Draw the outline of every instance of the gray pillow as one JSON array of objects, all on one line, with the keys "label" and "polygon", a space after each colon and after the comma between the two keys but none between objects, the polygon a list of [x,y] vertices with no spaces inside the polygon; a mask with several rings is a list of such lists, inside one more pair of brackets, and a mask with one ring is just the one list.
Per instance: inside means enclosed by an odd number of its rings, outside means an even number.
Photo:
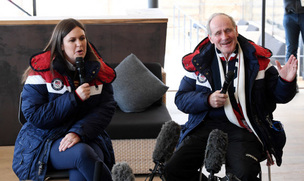
[{"label": "gray pillow", "polygon": [[168,87],[160,80],[148,69],[144,65],[134,54],[131,54],[125,58],[115,69],[117,76],[115,80],[112,84],[114,93],[114,98],[122,111],[127,112],[142,112],[151,105],[162,97],[164,93],[168,90]]}]

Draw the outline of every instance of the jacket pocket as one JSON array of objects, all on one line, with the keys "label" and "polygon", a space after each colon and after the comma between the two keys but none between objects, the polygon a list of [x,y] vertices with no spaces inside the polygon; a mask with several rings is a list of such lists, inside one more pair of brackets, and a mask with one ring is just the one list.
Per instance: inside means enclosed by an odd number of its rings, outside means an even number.
[{"label": "jacket pocket", "polygon": [[13,160],[13,169],[19,179],[30,179],[29,176],[32,171],[32,167],[35,165],[34,160],[37,156],[38,152],[40,151],[39,147],[43,139],[43,131],[41,130],[37,130],[29,129],[29,126],[26,124],[21,130],[19,133],[15,143],[14,157]]}]

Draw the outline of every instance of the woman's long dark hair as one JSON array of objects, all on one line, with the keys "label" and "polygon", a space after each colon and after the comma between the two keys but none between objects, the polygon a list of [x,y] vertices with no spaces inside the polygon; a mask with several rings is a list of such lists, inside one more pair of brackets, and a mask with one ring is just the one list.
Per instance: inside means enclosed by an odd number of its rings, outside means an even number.
[{"label": "woman's long dark hair", "polygon": [[[61,46],[62,48],[63,42],[63,38],[76,27],[80,27],[85,33],[86,31],[84,25],[80,22],[72,18],[68,18],[70,19],[65,19],[60,21],[55,27],[53,31],[52,35],[47,45],[44,50],[45,51],[50,51],[51,53],[50,60],[50,69],[53,73],[53,63],[52,63],[56,56],[60,60],[65,60],[63,52]],[[84,59],[87,61],[98,61],[98,58],[94,52],[94,51],[90,45],[88,39],[87,40],[87,51],[86,55]],[[30,71],[33,70],[29,66],[24,73],[22,79],[22,83],[24,83]]]}]

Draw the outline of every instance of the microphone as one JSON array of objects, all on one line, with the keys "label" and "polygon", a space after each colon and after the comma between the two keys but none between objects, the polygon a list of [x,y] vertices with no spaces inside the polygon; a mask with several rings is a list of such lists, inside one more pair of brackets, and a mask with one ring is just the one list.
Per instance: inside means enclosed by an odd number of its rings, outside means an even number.
[{"label": "microphone", "polygon": [[155,164],[155,166],[153,170],[149,170],[153,172],[150,174],[150,178],[149,181],[152,181],[155,175],[155,174],[159,174],[160,178],[164,177],[163,176],[164,163],[170,159],[173,153],[179,139],[181,129],[180,125],[175,122],[171,120],[164,123],[158,136],[156,140],[156,142],[152,157]]},{"label": "microphone", "polygon": [[116,163],[113,167],[111,172],[112,174],[112,180],[115,181],[135,181],[135,177],[131,168],[126,162],[122,162],[120,163]]},{"label": "microphone", "polygon": [[222,131],[217,129],[214,129],[209,135],[205,152],[205,166],[206,170],[210,173],[208,180],[214,180],[214,174],[219,172],[221,169],[222,165],[225,161],[225,157],[228,145],[228,135]]},{"label": "microphone", "polygon": [[80,85],[81,85],[86,82],[85,79],[85,72],[84,65],[84,61],[82,57],[76,57],[76,68],[78,72],[80,80]]},{"label": "microphone", "polygon": [[163,163],[169,160],[171,157],[179,139],[181,129],[180,125],[173,121],[168,121],[164,123],[158,136],[156,141],[155,148],[153,152],[153,161],[155,162],[159,162]]},{"label": "microphone", "polygon": [[227,90],[228,90],[229,86],[234,78],[234,71],[228,71],[228,73],[226,74],[224,83],[222,88],[221,93],[226,94]]}]

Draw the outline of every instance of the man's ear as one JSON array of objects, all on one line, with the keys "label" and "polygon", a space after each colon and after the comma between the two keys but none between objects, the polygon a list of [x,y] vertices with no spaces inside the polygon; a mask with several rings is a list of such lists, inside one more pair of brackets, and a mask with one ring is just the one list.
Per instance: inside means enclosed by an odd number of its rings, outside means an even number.
[{"label": "man's ear", "polygon": [[238,31],[237,27],[238,29],[237,25],[235,29],[238,37],[238,34],[239,36]]},{"label": "man's ear", "polygon": [[212,40],[210,35],[208,33],[208,37],[211,43],[214,44]]}]

